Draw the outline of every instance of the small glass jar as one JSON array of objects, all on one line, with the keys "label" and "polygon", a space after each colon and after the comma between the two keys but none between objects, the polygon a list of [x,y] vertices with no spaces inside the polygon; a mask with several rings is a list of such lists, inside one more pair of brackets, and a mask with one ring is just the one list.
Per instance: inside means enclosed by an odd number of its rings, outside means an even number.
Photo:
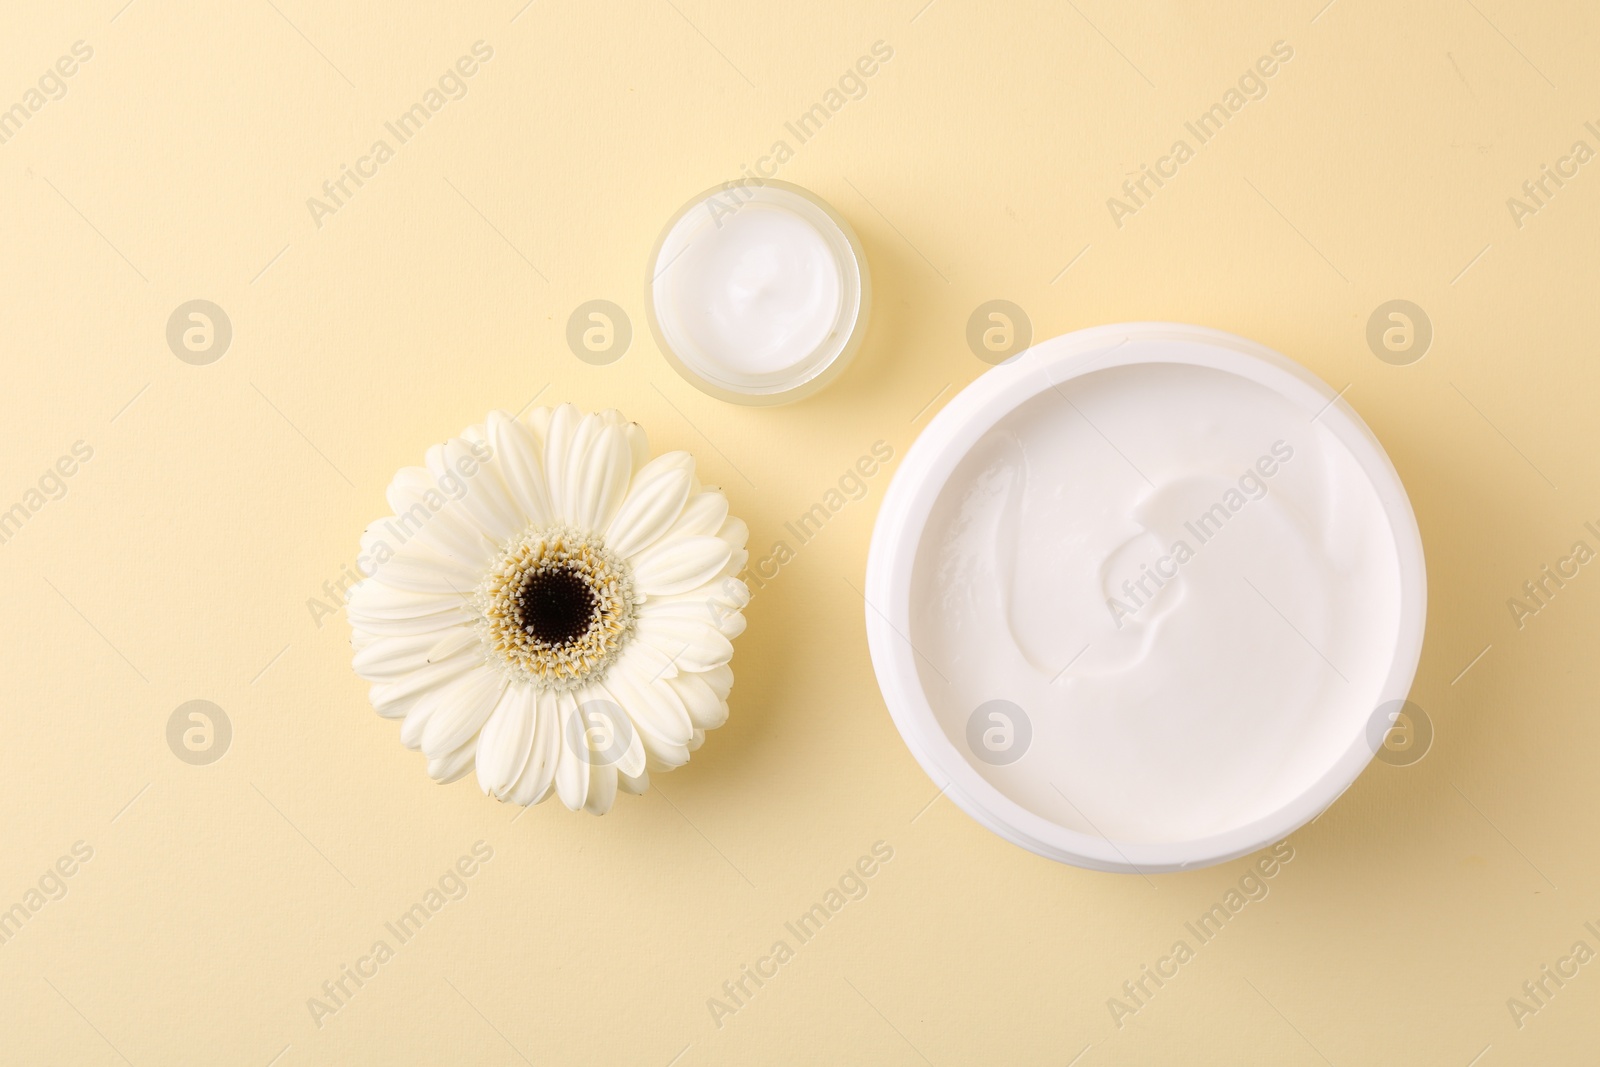
[{"label": "small glass jar", "polygon": [[862,344],[870,305],[870,281],[863,249],[851,226],[827,202],[792,184],[772,180],[721,185],[692,198],[666,224],[650,258],[646,298],[647,318],[659,348],[677,372],[704,392],[730,402],[753,405],[781,405],[814,393],[842,372]]}]

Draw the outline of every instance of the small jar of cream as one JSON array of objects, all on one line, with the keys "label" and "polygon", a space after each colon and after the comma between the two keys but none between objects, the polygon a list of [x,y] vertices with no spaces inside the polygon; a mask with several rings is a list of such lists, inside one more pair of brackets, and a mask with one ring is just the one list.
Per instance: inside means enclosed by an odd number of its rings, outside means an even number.
[{"label": "small jar of cream", "polygon": [[848,223],[824,201],[805,190],[783,181],[732,183],[695,196],[668,221],[650,259],[646,304],[650,327],[663,354],[683,377],[708,394],[736,403],[764,405],[787,403],[815,392],[841,372],[860,346],[868,317],[870,281],[861,244]]}]

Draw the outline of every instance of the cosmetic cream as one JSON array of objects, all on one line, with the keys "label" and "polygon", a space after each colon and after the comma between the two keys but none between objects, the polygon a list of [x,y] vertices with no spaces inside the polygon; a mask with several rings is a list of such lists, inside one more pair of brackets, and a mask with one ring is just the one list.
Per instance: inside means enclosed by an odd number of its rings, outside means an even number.
[{"label": "cosmetic cream", "polygon": [[651,258],[647,303],[652,330],[664,355],[685,378],[712,395],[742,404],[786,403],[815,391],[844,369],[864,335],[869,297],[869,280],[861,247],[848,223],[819,198],[789,183],[735,184],[708,191],[692,200],[669,221]]},{"label": "cosmetic cream", "polygon": [[1085,331],[1037,346],[974,383],[931,423],[898,470],[875,530],[867,583],[869,640],[886,701],[914,755],[957,803],[1002,835],[1050,857],[1103,869],[1151,871],[1219,861],[1275,841],[1331,803],[1373,755],[1368,726],[1377,708],[1407,694],[1420,650],[1425,594],[1420,542],[1406,496],[1386,456],[1356,414],[1320,381],[1275,353],[1230,335],[1189,327],[1142,324]]}]

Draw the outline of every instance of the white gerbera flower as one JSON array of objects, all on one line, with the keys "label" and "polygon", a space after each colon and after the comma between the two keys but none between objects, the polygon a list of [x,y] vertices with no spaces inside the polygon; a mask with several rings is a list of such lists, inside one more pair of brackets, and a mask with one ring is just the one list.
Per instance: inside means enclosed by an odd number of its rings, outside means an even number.
[{"label": "white gerbera flower", "polygon": [[398,471],[386,494],[395,514],[369,527],[362,541],[365,579],[353,588],[349,602],[356,673],[372,683],[371,702],[381,716],[403,719],[401,741],[427,755],[429,775],[447,783],[475,768],[484,793],[526,806],[556,794],[569,809],[604,814],[619,789],[642,794],[650,771],[680,767],[727,715],[732,639],[744,630],[746,525],[729,514],[724,494],[697,483],[692,456],[680,451],[650,458],[645,433],[614,411],[585,415],[568,405],[533,410],[524,422],[499,411],[427,454],[426,465]]}]

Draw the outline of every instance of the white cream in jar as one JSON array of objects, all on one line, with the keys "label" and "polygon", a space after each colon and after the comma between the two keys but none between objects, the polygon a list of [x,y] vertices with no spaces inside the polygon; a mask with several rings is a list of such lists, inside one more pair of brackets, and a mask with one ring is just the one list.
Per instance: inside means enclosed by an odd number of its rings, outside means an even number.
[{"label": "white cream in jar", "polygon": [[714,396],[742,403],[782,403],[811,393],[840,372],[858,347],[865,329],[869,283],[859,242],[845,221],[820,199],[788,183],[772,182],[715,189],[690,201],[666,226],[651,262],[648,299],[651,327],[664,354],[683,377]]},{"label": "white cream in jar", "polygon": [[1384,703],[1406,695],[1420,646],[1424,586],[1414,520],[1387,459],[1350,409],[1304,372],[1239,349],[1249,343],[1210,331],[1138,323],[1121,339],[1109,328],[1048,342],[984,377],[937,418],[909,453],[884,504],[868,570],[868,630],[881,686],[901,732],[930,775],[981,822],[1044,855],[1106,869],[1158,870],[1220,860],[1273,841],[1332,801],[1370,758],[1369,722]]}]

